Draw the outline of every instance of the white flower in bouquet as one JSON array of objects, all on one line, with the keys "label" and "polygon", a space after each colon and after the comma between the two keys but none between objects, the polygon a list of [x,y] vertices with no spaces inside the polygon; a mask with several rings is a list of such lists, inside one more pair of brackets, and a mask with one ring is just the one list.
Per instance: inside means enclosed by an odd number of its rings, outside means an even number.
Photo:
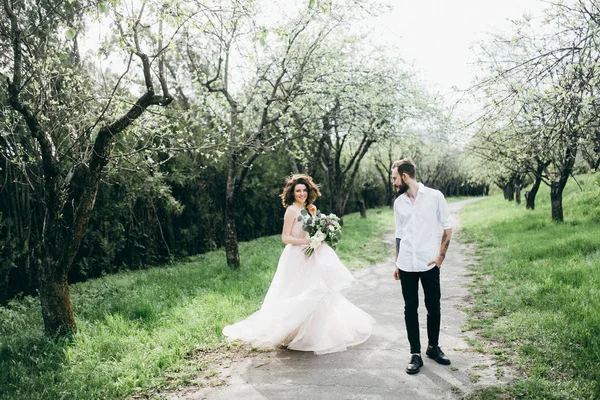
[{"label": "white flower in bouquet", "polygon": [[339,222],[341,220],[334,214],[326,215],[317,211],[314,217],[305,210],[302,210],[300,215],[297,220],[303,223],[303,230],[309,233],[310,244],[303,250],[307,256],[311,256],[315,249],[319,248],[324,241],[326,243],[334,249],[341,238],[341,226]]},{"label": "white flower in bouquet", "polygon": [[321,244],[326,238],[326,234],[324,233],[319,229],[315,234],[315,235],[310,238],[311,245],[314,249],[318,248]]}]

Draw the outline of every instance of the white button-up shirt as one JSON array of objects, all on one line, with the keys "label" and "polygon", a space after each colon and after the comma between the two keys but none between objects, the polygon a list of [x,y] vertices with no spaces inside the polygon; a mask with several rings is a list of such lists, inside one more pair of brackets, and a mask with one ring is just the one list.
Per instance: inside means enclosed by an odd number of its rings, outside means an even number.
[{"label": "white button-up shirt", "polygon": [[420,272],[429,270],[434,266],[426,264],[435,259],[439,254],[441,242],[442,231],[452,227],[452,222],[446,200],[440,191],[426,187],[420,182],[418,192],[413,204],[405,192],[394,201],[394,208],[396,231],[396,237],[401,239],[399,252],[396,261],[396,265],[400,270],[410,272]]}]

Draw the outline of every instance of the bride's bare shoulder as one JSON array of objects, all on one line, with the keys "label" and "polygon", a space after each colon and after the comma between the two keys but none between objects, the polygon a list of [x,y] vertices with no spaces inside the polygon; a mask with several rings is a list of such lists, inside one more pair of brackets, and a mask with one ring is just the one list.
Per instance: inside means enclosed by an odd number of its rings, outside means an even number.
[{"label": "bride's bare shoulder", "polygon": [[299,214],[299,212],[294,206],[290,205],[291,206],[286,207],[285,215],[294,214]]},{"label": "bride's bare shoulder", "polygon": [[300,215],[301,214],[300,210],[296,207],[292,205],[291,205],[286,208],[285,215],[283,216],[287,217],[291,217],[293,216],[294,218]]}]

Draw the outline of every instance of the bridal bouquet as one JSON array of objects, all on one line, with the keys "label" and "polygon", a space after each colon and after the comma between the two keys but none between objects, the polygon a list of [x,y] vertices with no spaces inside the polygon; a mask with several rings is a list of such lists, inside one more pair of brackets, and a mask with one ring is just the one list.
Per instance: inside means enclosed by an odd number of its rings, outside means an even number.
[{"label": "bridal bouquet", "polygon": [[317,211],[314,217],[306,210],[302,210],[301,214],[298,218],[298,221],[303,223],[302,229],[309,233],[310,244],[304,251],[307,256],[311,256],[315,250],[324,242],[334,249],[341,238],[341,230],[340,219],[334,214],[325,215]]}]

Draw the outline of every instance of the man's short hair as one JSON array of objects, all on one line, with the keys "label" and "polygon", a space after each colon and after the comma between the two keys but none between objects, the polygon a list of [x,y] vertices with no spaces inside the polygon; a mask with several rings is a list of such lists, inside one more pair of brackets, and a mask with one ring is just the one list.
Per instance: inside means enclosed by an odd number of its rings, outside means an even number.
[{"label": "man's short hair", "polygon": [[416,166],[412,159],[408,158],[403,158],[405,159],[398,160],[393,163],[392,168],[393,169],[397,169],[398,173],[401,175],[406,172],[411,178],[415,179],[416,175]]}]

